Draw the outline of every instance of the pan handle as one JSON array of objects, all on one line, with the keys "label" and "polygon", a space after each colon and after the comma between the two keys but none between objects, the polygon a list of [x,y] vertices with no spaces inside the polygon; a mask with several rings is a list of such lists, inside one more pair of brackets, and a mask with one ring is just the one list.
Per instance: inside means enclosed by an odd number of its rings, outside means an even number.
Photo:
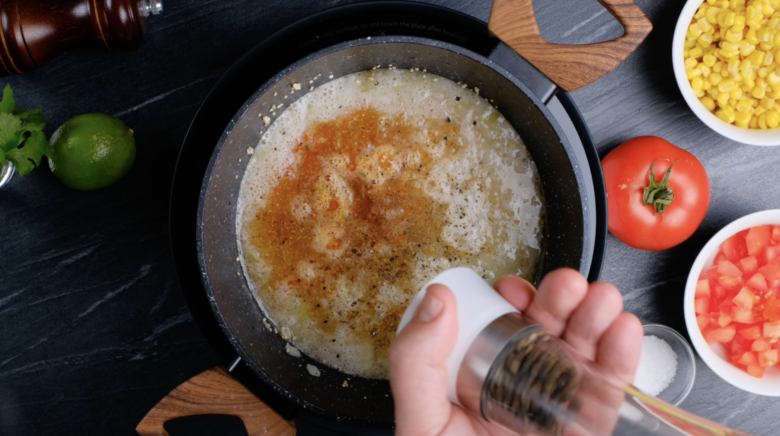
[{"label": "pan handle", "polygon": [[180,417],[207,414],[219,414],[237,416],[243,421],[249,436],[292,436],[297,433],[294,425],[280,416],[237,381],[223,368],[218,366],[202,373],[181,384],[160,401],[141,421],[135,429],[140,436],[169,436],[164,427],[165,422]]},{"label": "pan handle", "polygon": [[592,83],[615,68],[629,56],[643,41],[653,28],[652,24],[639,7],[631,0],[598,0],[617,20],[624,28],[624,35],[614,40],[594,44],[580,45],[551,44],[542,38],[536,19],[533,7],[533,0],[494,0],[488,26],[490,31],[564,90],[570,92]]}]

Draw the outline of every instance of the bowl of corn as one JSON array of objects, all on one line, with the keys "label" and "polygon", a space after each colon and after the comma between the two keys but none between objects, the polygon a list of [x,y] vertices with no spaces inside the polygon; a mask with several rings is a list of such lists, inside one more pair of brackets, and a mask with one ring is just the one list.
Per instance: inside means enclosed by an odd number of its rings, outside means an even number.
[{"label": "bowl of corn", "polygon": [[677,83],[686,102],[699,119],[716,132],[730,139],[746,144],[766,146],[780,145],[780,59],[780,0],[689,0],[684,7],[676,26],[673,43],[673,65]]}]

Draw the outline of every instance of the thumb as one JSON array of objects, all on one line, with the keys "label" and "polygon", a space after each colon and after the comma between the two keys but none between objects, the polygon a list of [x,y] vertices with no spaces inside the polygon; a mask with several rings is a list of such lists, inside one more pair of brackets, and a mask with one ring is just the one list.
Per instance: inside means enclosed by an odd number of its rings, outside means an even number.
[{"label": "thumb", "polygon": [[457,310],[457,302],[453,293],[444,285],[434,284],[427,288],[425,297],[420,304],[414,317],[395,339],[390,350],[390,381],[395,404],[397,434],[410,435],[434,435],[440,433],[445,427],[450,419],[453,407],[448,398],[448,377],[446,362],[454,347],[458,333]]}]

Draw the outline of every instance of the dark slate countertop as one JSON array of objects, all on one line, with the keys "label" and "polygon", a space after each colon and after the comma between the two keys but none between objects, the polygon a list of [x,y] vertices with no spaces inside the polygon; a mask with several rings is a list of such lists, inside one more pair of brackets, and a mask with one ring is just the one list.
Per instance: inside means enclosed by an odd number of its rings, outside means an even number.
[{"label": "dark slate countertop", "polygon": [[[44,108],[48,135],[65,120],[88,111],[119,115],[136,133],[139,154],[133,169],[121,183],[102,191],[86,193],[65,189],[44,167],[23,178],[16,176],[0,193],[0,427],[0,435],[57,434],[134,434],[135,425],[161,398],[180,383],[219,362],[192,319],[177,283],[168,240],[168,202],[175,163],[184,135],[201,102],[225,70],[254,44],[290,23],[348,0],[264,0],[168,1],[163,15],[152,18],[150,40],[137,52],[123,53],[86,49],[65,53],[40,71],[9,79],[21,108]],[[692,238],[676,248],[656,253],[634,250],[609,235],[602,278],[619,286],[628,308],[644,321],[666,324],[685,334],[682,306],[684,283],[698,251],[715,232],[735,219],[756,211],[780,207],[780,148],[746,146],[721,138],[696,119],[679,94],[671,68],[671,35],[684,2],[672,0],[636,0],[656,26],[647,40],[626,62],[601,80],[572,94],[588,124],[602,156],[623,141],[639,135],[658,135],[694,153],[707,168],[712,186],[712,203],[706,219]],[[683,408],[756,435],[774,435],[778,401],[740,391],[714,375],[697,357],[697,381]],[[544,36],[555,42],[594,42],[618,36],[622,29],[594,0],[537,0],[537,9]],[[439,4],[488,20],[490,0],[435,0]],[[203,418],[173,435],[215,433],[224,422]],[[219,434],[246,434],[232,420]]]}]

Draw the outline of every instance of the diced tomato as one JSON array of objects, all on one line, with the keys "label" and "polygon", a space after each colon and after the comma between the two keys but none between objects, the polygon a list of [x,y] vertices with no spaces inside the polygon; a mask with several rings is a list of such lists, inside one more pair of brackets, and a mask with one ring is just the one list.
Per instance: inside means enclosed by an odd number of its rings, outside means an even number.
[{"label": "diced tomato", "polygon": [[761,252],[769,243],[771,235],[771,229],[767,226],[756,226],[751,228],[745,238],[747,249],[749,255],[755,255]]},{"label": "diced tomato", "polygon": [[775,290],[780,290],[780,279],[776,279],[769,282],[769,288]]},{"label": "diced tomato", "polygon": [[760,272],[755,274],[747,281],[746,285],[755,290],[764,292],[768,290],[767,283],[763,275]]},{"label": "diced tomato", "polygon": [[776,244],[780,244],[780,226],[773,226],[771,238],[774,243]]},{"label": "diced tomato", "polygon": [[750,324],[754,322],[754,315],[752,309],[746,309],[735,306],[733,308],[732,317],[733,321],[744,324]]},{"label": "diced tomato", "polygon": [[718,279],[718,283],[722,286],[728,291],[734,291],[738,290],[742,288],[743,281],[741,277],[727,277],[723,276]]},{"label": "diced tomato", "polygon": [[728,260],[725,255],[721,252],[719,252],[716,256],[714,260],[714,265],[719,265],[721,262],[726,261]]},{"label": "diced tomato", "polygon": [[740,277],[743,275],[742,271],[731,262],[726,259],[718,264],[718,272],[727,277]]},{"label": "diced tomato", "polygon": [[721,312],[718,319],[718,323],[720,327],[724,327],[732,323],[733,318],[731,313],[725,311],[721,311]]},{"label": "diced tomato", "polygon": [[708,298],[697,298],[699,299],[695,299],[695,312],[698,314],[706,314],[710,312],[710,299]]},{"label": "diced tomato", "polygon": [[739,260],[737,265],[743,273],[743,275],[749,275],[755,273],[758,269],[758,262],[756,256],[750,256]]},{"label": "diced tomato", "polygon": [[718,271],[718,270],[717,266],[710,269],[706,272],[707,277],[708,277],[713,280],[718,280],[721,276],[721,275]]},{"label": "diced tomato", "polygon": [[780,246],[766,246],[758,258],[760,265],[765,265],[775,259],[780,258]]},{"label": "diced tomato", "polygon": [[752,351],[761,352],[766,351],[771,349],[771,344],[767,341],[763,339],[756,339],[751,346]]},{"label": "diced tomato", "polygon": [[749,310],[752,309],[754,303],[755,293],[747,287],[743,287],[737,295],[732,300],[736,306]]},{"label": "diced tomato", "polygon": [[747,373],[753,377],[762,378],[764,374],[765,370],[766,369],[758,366],[756,366],[752,365],[747,367]]},{"label": "diced tomato", "polygon": [[780,321],[780,300],[774,298],[767,301],[763,315],[767,320],[772,321]]},{"label": "diced tomato", "polygon": [[767,280],[773,280],[780,279],[780,258],[776,258],[767,264],[758,269],[760,273],[762,273]]},{"label": "diced tomato", "polygon": [[772,349],[772,350],[761,352],[757,354],[759,366],[766,367],[775,365],[778,361],[778,350]]},{"label": "diced tomato", "polygon": [[720,285],[713,281],[711,281],[710,285],[710,289],[714,291],[711,296],[717,299],[721,299],[725,297],[727,293],[726,289]]},{"label": "diced tomato", "polygon": [[745,238],[739,234],[737,234],[726,240],[721,246],[721,250],[728,260],[733,262],[737,262],[741,258],[747,256],[747,249],[746,245]]},{"label": "diced tomato", "polygon": [[711,344],[717,342],[721,342],[726,343],[732,341],[736,333],[736,329],[734,325],[730,325],[722,328],[715,329],[709,332],[705,338],[707,342]]},{"label": "diced tomato", "polygon": [[710,317],[707,315],[700,315],[696,317],[698,326],[700,330],[702,330],[707,327],[707,326],[710,322]]},{"label": "diced tomato", "polygon": [[697,282],[695,294],[695,298],[710,297],[710,287],[709,280],[705,279],[706,280],[700,280]]},{"label": "diced tomato", "polygon": [[754,325],[754,326],[747,328],[739,330],[739,335],[749,340],[756,340],[761,338],[762,334],[761,327]]},{"label": "diced tomato", "polygon": [[780,322],[764,322],[763,327],[763,336],[766,338],[780,338]]},{"label": "diced tomato", "polygon": [[737,362],[739,364],[748,366],[757,364],[757,357],[755,353],[753,352],[744,352]]}]

